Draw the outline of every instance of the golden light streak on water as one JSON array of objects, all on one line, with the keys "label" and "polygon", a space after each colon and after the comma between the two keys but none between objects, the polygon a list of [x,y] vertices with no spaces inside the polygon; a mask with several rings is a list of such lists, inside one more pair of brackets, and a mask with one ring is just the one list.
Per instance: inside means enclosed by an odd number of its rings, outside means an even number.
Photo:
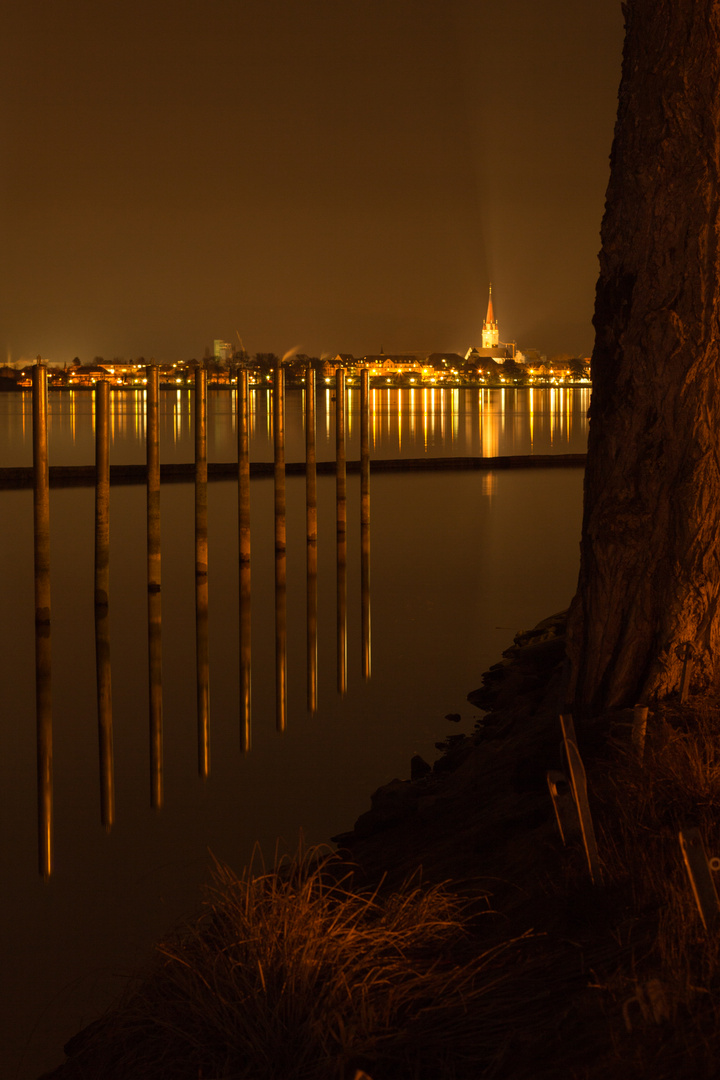
[{"label": "golden light streak on water", "polygon": [[[487,457],[493,457],[498,456],[500,433],[497,422],[495,422],[493,416],[487,416],[486,413],[493,413],[494,396],[498,391],[486,391],[487,395],[487,399],[484,403],[484,409],[482,418],[481,435],[482,456]],[[500,391],[501,396],[505,391]]]},{"label": "golden light streak on water", "polygon": [[484,473],[482,477],[482,494],[491,501],[497,486],[497,478],[495,472]]},{"label": "golden light streak on water", "polygon": [[398,389],[397,396],[398,406],[398,410],[397,414],[398,418],[398,451],[401,452],[402,448],[402,389]]},{"label": "golden light streak on water", "polygon": [[248,386],[248,409],[249,431],[250,435],[254,436],[256,434],[257,422],[257,390]]},{"label": "golden light streak on water", "polygon": [[529,389],[529,419],[530,441],[530,447],[532,453],[534,440],[534,392],[532,388]]},{"label": "golden light streak on water", "polygon": [[353,416],[352,397],[356,390],[354,387],[346,387],[347,404],[346,411],[346,432],[348,441],[351,439],[353,430]]}]

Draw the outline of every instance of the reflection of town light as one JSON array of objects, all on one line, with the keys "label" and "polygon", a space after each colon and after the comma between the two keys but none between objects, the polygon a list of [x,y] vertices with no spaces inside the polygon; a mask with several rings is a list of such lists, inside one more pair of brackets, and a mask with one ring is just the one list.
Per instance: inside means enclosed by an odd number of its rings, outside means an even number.
[{"label": "reflection of town light", "polygon": [[533,396],[534,392],[532,388],[529,391],[529,417],[530,441],[531,453],[533,449],[534,427],[534,398]]},{"label": "reflection of town light", "polygon": [[397,394],[398,396],[398,448],[400,452],[402,448],[402,390],[398,390]]}]

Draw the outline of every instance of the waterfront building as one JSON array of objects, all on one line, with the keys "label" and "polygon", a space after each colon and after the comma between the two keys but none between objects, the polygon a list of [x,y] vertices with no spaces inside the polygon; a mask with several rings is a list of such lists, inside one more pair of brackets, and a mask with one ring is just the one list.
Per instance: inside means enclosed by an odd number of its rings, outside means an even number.
[{"label": "waterfront building", "polygon": [[416,354],[387,354],[381,353],[374,355],[367,355],[362,358],[362,365],[368,368],[371,377],[381,376],[406,375],[420,376],[423,368],[424,357]]}]

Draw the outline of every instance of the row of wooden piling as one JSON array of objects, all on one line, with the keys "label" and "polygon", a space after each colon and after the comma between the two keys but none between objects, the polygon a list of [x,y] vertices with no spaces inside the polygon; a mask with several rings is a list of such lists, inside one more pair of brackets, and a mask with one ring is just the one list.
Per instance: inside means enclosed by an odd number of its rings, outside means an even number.
[{"label": "row of wooden piling", "polygon": [[[44,877],[50,877],[53,864],[53,812],[49,472],[47,425],[47,369],[39,363],[33,372],[33,442],[36,686],[39,866]],[[109,612],[110,576],[110,545],[109,384],[101,381],[95,387],[96,422],[94,602],[101,820],[108,831],[115,819],[115,802]],[[146,419],[147,560],[150,797],[155,808],[163,805],[162,601],[158,368],[147,368]],[[201,778],[210,773],[210,724],[209,720],[207,374],[199,369],[195,377],[195,577],[198,769]],[[249,751],[251,742],[251,584],[250,479],[247,371],[240,371],[237,384],[238,464],[240,747]],[[274,372],[274,488],[276,728],[283,732],[287,725],[286,499],[285,488],[284,371],[279,365]],[[315,373],[308,366],[305,391],[307,595],[307,709],[313,714],[318,704],[317,497],[317,468],[315,446]],[[337,688],[342,695],[347,689],[347,512],[344,372],[337,372],[336,387]],[[362,675],[370,678],[370,600],[369,413],[368,376],[364,371],[361,388],[361,545]]]}]

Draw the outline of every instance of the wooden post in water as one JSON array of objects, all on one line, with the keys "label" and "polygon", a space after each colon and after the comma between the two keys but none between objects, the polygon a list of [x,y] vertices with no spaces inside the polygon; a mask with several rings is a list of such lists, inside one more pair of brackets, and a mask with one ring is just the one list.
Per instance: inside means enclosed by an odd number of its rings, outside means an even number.
[{"label": "wooden post in water", "polygon": [[344,369],[338,368],[336,372],[336,525],[337,551],[337,687],[340,694],[345,695],[347,687],[347,505],[346,480],[345,415],[345,402]]},{"label": "wooden post in water", "polygon": [[95,618],[96,670],[99,760],[100,776],[101,819],[105,831],[110,830],[114,822],[115,808],[113,730],[110,652],[109,614],[110,557],[109,552],[109,501],[110,493],[109,470],[109,384],[104,379],[95,385],[95,425],[96,429],[95,452],[96,473],[95,506],[94,612]]},{"label": "wooden post in water", "polygon": [[33,369],[32,399],[33,407],[33,476],[35,617],[37,776],[38,820],[38,855],[39,871],[46,880],[51,876],[53,864],[53,773],[52,748],[51,641],[50,550],[49,477],[47,418],[47,370],[38,357],[38,363]]},{"label": "wooden post in water", "polygon": [[316,376],[311,361],[306,368],[305,393],[306,480],[306,528],[307,550],[307,708],[312,714],[317,711],[318,640],[317,550],[318,533],[317,528],[317,481],[316,458]]},{"label": "wooden post in water", "polygon": [[287,623],[286,600],[286,510],[284,429],[284,370],[279,362],[274,373],[273,414],[274,444],[275,563],[276,687],[276,727],[279,732],[286,730],[287,716]]},{"label": "wooden post in water", "polygon": [[241,749],[246,753],[251,747],[251,554],[250,509],[248,372],[242,367],[238,373],[236,405],[238,440],[238,502],[240,605],[240,689]]},{"label": "wooden post in water", "polygon": [[361,618],[362,640],[362,676],[367,681],[371,674],[371,625],[370,602],[370,481],[369,458],[369,371],[365,367],[361,373],[360,416],[361,503]]},{"label": "wooden post in water", "polygon": [[208,535],[207,512],[208,508],[207,491],[207,371],[203,368],[197,368],[195,372],[194,396],[195,400],[195,588],[196,610],[196,649],[198,773],[204,780],[209,775],[210,767],[209,717],[209,655],[208,632]]},{"label": "wooden post in water", "polygon": [[147,537],[149,716],[151,792],[151,805],[159,809],[163,803],[163,723],[162,700],[162,646],[160,502],[159,421],[159,373],[156,365],[148,365],[147,370],[146,426],[147,436]]}]

